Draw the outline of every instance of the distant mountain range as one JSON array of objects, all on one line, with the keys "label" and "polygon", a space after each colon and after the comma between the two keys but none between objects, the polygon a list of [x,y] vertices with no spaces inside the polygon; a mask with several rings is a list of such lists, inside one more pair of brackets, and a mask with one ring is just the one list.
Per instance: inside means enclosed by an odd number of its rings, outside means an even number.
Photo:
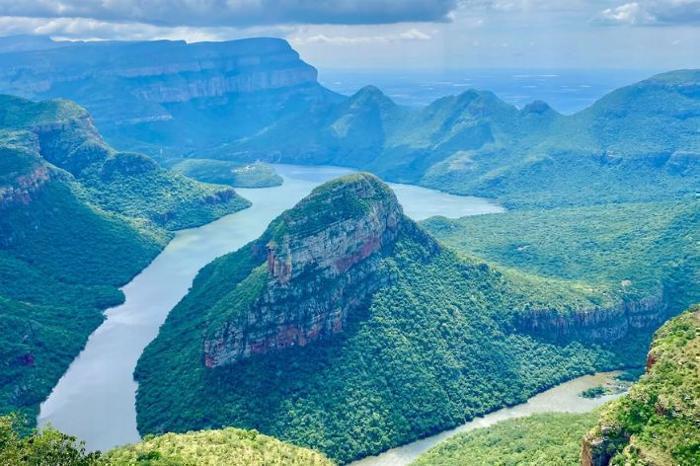
[{"label": "distant mountain range", "polygon": [[66,97],[88,107],[106,138],[118,148],[145,152],[158,158],[189,157],[248,161],[259,160],[309,164],[333,164],[370,170],[388,180],[420,184],[456,193],[496,197],[510,206],[549,206],[670,198],[699,192],[700,150],[700,71],[688,70],[663,74],[613,92],[586,109],[569,117],[558,113],[543,102],[534,102],[520,109],[506,103],[490,92],[473,90],[440,99],[423,108],[400,106],[371,85],[346,98],[319,85],[315,68],[302,61],[285,40],[264,38],[226,42],[189,44],[170,41],[60,44],[44,42],[46,48],[17,54],[0,45],[0,91],[32,98]]}]

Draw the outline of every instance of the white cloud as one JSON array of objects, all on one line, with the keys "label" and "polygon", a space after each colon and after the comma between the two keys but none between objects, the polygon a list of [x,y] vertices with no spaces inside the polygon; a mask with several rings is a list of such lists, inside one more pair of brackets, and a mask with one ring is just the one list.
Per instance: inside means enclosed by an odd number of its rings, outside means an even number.
[{"label": "white cloud", "polygon": [[600,14],[600,21],[610,24],[618,24],[637,25],[652,24],[656,22],[656,18],[652,15],[641,5],[637,2],[630,2],[614,8],[610,8],[603,10]]},{"label": "white cloud", "polygon": [[231,26],[246,27],[264,25],[293,24],[390,24],[404,22],[424,22],[447,21],[450,13],[457,7],[457,0],[238,0],[0,0],[0,16],[51,18],[88,18],[105,21],[122,22],[134,22],[165,26]]},{"label": "white cloud", "polygon": [[433,37],[429,34],[416,28],[412,28],[405,31],[396,33],[372,35],[330,35],[322,33],[306,36],[300,34],[288,38],[293,45],[300,45],[318,43],[322,43],[338,45],[352,45],[378,43],[384,43],[406,41],[427,41]]},{"label": "white cloud", "polygon": [[695,25],[700,25],[700,0],[640,0],[622,4],[618,6],[605,9],[596,17],[596,22],[608,25],[648,26],[653,25],[659,26],[680,24]]},{"label": "white cloud", "polygon": [[41,18],[0,16],[0,31],[7,35],[22,34],[47,35],[59,40],[153,40],[160,39],[185,40],[189,42],[225,40],[235,38],[255,36],[283,36],[292,31],[292,27],[283,26],[242,28],[222,27],[193,27],[185,26],[167,27],[141,23],[104,21],[88,18]]}]

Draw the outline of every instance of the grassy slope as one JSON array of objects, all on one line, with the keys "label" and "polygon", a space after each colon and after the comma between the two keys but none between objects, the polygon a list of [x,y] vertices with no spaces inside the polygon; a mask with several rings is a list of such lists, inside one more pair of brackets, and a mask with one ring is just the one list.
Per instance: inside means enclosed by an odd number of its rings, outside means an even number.
[{"label": "grassy slope", "polygon": [[534,415],[524,418],[504,421],[492,426],[457,435],[441,443],[422,455],[412,465],[417,466],[483,466],[500,465],[538,466],[542,465],[555,466],[579,466],[581,437],[596,421],[596,413],[579,414],[555,413]]},{"label": "grassy slope", "polygon": [[[375,294],[370,308],[351,317],[345,332],[329,341],[260,356],[209,371],[202,365],[202,338],[208,326],[232,302],[229,294],[238,282],[254,279],[259,262],[246,250],[220,258],[201,271],[189,295],[171,312],[157,339],[148,346],[135,371],[140,384],[137,400],[138,423],[142,434],[234,425],[245,428],[253,428],[296,444],[313,447],[342,462],[382,450],[455,425],[482,413],[510,404],[521,402],[536,392],[564,380],[598,369],[640,362],[623,345],[610,349],[575,341],[561,344],[546,343],[513,331],[511,323],[516,312],[528,306],[556,305],[560,309],[591,305],[590,299],[601,298],[595,293],[587,294],[565,284],[516,273],[504,275],[479,262],[463,259],[447,250],[430,257],[421,236],[402,233],[393,253],[382,262],[393,283]],[[293,219],[299,212],[292,211],[284,215]],[[552,293],[560,300],[552,305]]]},{"label": "grassy slope", "polygon": [[602,447],[611,458],[610,464],[616,465],[635,464],[673,465],[689,466],[700,464],[700,342],[700,306],[696,306],[665,324],[656,334],[649,355],[650,367],[640,381],[631,388],[629,394],[605,406],[602,411],[597,426],[587,434],[587,442],[603,439]]}]

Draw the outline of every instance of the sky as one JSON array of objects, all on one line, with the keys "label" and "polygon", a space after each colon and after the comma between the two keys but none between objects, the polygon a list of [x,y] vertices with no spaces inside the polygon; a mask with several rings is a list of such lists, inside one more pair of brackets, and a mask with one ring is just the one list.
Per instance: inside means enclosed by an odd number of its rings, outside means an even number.
[{"label": "sky", "polygon": [[286,38],[305,60],[320,68],[382,69],[541,68],[591,68],[668,69],[700,67],[700,0],[288,0],[0,0],[0,35],[26,34],[49,35],[56,39],[107,40],[182,39],[189,42],[263,36]]}]

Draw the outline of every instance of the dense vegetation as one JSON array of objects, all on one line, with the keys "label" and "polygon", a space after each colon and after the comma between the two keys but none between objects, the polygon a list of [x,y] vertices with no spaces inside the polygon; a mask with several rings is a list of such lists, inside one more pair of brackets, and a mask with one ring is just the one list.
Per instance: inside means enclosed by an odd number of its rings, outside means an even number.
[{"label": "dense vegetation", "polygon": [[148,437],[137,444],[114,449],[103,455],[99,452],[87,453],[82,442],[51,428],[34,430],[28,435],[19,435],[22,430],[17,416],[1,416],[0,421],[0,464],[11,466],[105,466],[109,465],[176,466],[218,465],[243,466],[329,466],[334,464],[317,452],[287,444],[254,431],[246,431],[232,428]]},{"label": "dense vegetation", "polygon": [[142,155],[117,153],[104,144],[92,126],[85,110],[67,101],[34,102],[0,95],[0,312],[0,414],[12,411],[21,411],[33,422],[38,407],[85,343],[89,334],[102,322],[102,309],[122,303],[123,295],[119,289],[151,261],[173,235],[165,229],[201,224],[248,205],[229,188],[205,185],[161,169],[151,160]]},{"label": "dense vegetation", "polygon": [[340,102],[332,101],[306,112],[278,120],[264,131],[225,145],[221,149],[221,157],[258,158],[264,153],[271,159],[289,162],[338,164],[357,167],[374,172],[388,180],[419,184],[451,192],[498,198],[509,207],[544,207],[598,204],[614,202],[641,202],[693,197],[699,189],[700,149],[697,138],[700,70],[689,70],[662,74],[610,93],[588,108],[572,116],[561,115],[542,102],[535,102],[521,109],[506,103],[490,92],[469,90],[459,95],[444,97],[421,109],[398,106],[376,88],[368,87]]},{"label": "dense vegetation", "polygon": [[641,464],[692,466],[700,463],[700,358],[700,306],[696,306],[665,324],[656,334],[648,356],[647,373],[631,389],[627,395],[607,405],[602,409],[598,423],[586,436],[583,455],[584,460],[593,459],[614,465]]},{"label": "dense vegetation", "polygon": [[[156,339],[147,347],[135,371],[139,384],[137,403],[139,429],[143,434],[226,426],[253,428],[290,442],[315,448],[342,463],[455,425],[496,408],[521,402],[536,392],[564,380],[599,369],[641,363],[647,336],[630,334],[624,342],[607,347],[576,340],[563,343],[546,342],[515,330],[512,320],[525,309],[558,307],[562,312],[596,306],[607,297],[595,290],[517,272],[502,273],[479,261],[461,257],[447,249],[435,253],[430,239],[417,229],[402,232],[380,266],[391,279],[389,285],[375,293],[369,306],[351,315],[343,333],[325,341],[261,355],[214,369],[206,369],[203,363],[203,339],[211,322],[244,302],[254,305],[258,287],[246,287],[250,295],[232,294],[238,283],[253,283],[261,272],[254,245],[218,259],[200,271],[191,291],[171,313]],[[325,202],[318,198],[301,203],[272,223],[272,238],[280,238],[310,204],[319,223],[311,229],[316,232],[340,220],[337,213],[350,214],[373,206]]]},{"label": "dense vegetation", "polygon": [[643,297],[661,292],[673,312],[677,313],[700,299],[700,249],[697,232],[700,228],[700,200],[688,200],[684,202],[668,202],[624,204],[528,211],[514,211],[501,214],[467,217],[457,220],[435,218],[424,221],[423,226],[444,243],[464,253],[474,255],[501,266],[602,290],[627,299]]},{"label": "dense vegetation", "polygon": [[20,422],[16,416],[0,416],[0,464],[11,466],[57,465],[64,466],[98,466],[100,457],[100,453],[87,453],[82,443],[73,437],[65,435],[58,431],[50,428],[39,431],[34,431],[31,435],[23,436],[18,433],[23,429],[19,426]]},{"label": "dense vegetation", "polygon": [[172,165],[172,170],[199,181],[208,183],[223,184],[241,188],[259,188],[277,186],[281,185],[283,180],[270,165],[259,163],[244,164],[222,160],[200,159],[185,159]]},{"label": "dense vegetation", "polygon": [[322,455],[312,450],[293,446],[257,432],[231,428],[217,430],[209,430],[177,434],[170,433],[159,436],[149,436],[139,443],[134,445],[115,449],[107,453],[104,458],[104,464],[125,465],[163,466],[180,465],[186,466],[226,464],[232,466],[332,466],[332,462]]},{"label": "dense vegetation", "polygon": [[579,414],[551,413],[534,415],[518,419],[503,421],[491,427],[479,429],[457,435],[441,443],[421,456],[412,465],[417,466],[488,466],[495,465],[504,466],[508,465],[529,466],[579,466],[580,459],[581,438],[596,421],[596,413]]}]

